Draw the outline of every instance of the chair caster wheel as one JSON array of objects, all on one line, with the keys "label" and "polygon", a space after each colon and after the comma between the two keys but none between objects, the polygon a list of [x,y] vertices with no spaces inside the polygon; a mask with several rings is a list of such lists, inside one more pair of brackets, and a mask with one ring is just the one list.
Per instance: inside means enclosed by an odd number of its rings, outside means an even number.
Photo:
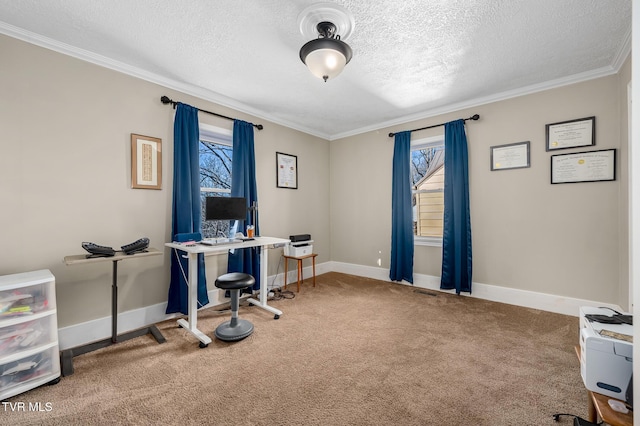
[{"label": "chair caster wheel", "polygon": [[199,343],[199,348],[204,348],[208,347],[208,344],[206,344],[202,342]]},{"label": "chair caster wheel", "polygon": [[276,314],[274,316],[274,320],[276,320],[280,318],[280,315]]}]

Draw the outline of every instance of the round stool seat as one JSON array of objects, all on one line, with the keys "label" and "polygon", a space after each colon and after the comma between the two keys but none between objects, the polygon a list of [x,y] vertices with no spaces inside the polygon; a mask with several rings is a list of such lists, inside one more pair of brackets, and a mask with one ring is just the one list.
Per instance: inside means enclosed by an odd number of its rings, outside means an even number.
[{"label": "round stool seat", "polygon": [[217,278],[215,282],[215,286],[221,289],[229,290],[242,289],[255,285],[255,278],[249,274],[237,272],[233,272],[222,275]]}]

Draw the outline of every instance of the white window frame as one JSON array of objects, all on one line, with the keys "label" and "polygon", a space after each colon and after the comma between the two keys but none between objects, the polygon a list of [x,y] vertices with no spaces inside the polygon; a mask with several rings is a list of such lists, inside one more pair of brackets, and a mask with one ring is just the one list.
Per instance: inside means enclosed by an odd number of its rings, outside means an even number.
[{"label": "white window frame", "polygon": [[[410,147],[410,151],[432,148],[440,146],[444,147],[444,134],[420,139],[411,141]],[[423,246],[442,247],[442,237],[427,237],[414,235],[414,246]],[[412,188],[412,195],[414,194],[414,190]]]}]

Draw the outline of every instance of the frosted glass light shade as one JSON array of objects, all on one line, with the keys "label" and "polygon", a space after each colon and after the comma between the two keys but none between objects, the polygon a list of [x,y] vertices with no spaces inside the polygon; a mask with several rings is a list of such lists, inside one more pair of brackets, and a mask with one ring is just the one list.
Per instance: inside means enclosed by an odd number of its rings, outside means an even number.
[{"label": "frosted glass light shade", "polygon": [[308,54],[305,61],[306,65],[314,76],[325,79],[325,81],[329,78],[334,78],[342,72],[346,64],[346,57],[341,53],[335,50],[329,49],[318,49]]},{"label": "frosted glass light shade", "polygon": [[351,48],[345,43],[337,39],[329,38],[320,38],[307,43],[300,49],[300,58],[307,66],[313,75],[326,81],[340,74],[352,56]]}]

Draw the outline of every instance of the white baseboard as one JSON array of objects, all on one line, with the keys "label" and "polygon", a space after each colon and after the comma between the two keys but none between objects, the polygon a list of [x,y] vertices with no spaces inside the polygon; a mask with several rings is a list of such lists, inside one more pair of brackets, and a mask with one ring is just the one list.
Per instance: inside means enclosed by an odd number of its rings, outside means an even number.
[{"label": "white baseboard", "polygon": [[[524,307],[579,317],[579,308],[583,306],[601,307],[605,306],[620,311],[625,311],[620,306],[613,304],[542,293],[499,286],[481,283],[473,282],[471,296],[467,293],[460,293],[466,297],[471,297]],[[388,269],[335,262],[330,262],[332,271],[355,275],[390,282]],[[440,277],[421,274],[414,274],[414,287],[422,288],[445,293],[455,294],[455,290],[440,290]],[[403,280],[402,284],[411,285]]]},{"label": "white baseboard", "polygon": [[[580,306],[606,306],[622,311],[620,307],[612,304],[547,294],[492,285],[474,282],[472,294],[460,293],[466,297],[472,297],[567,315],[578,317]],[[68,349],[104,339],[111,336],[111,317],[109,316],[58,329],[60,350]],[[180,318],[180,314],[165,314],[167,302],[120,313],[118,317],[118,330],[120,334],[173,318]],[[329,272],[337,272],[390,282],[388,269],[331,261],[316,265],[316,276]],[[440,277],[414,273],[414,287],[455,294],[454,290],[439,290]],[[229,300],[224,298],[221,290],[214,289],[209,291],[210,302],[205,308],[221,305]],[[284,285],[284,274],[280,273],[275,276],[268,277],[268,289],[279,288]],[[287,280],[288,285],[296,285],[297,271],[294,267],[293,271],[288,271]],[[303,277],[312,277],[312,266],[303,267]],[[411,284],[403,282],[406,286]]]},{"label": "white baseboard", "polygon": [[[59,346],[61,350],[77,347],[85,344],[105,339],[111,336],[111,317],[109,316],[61,328],[58,329]],[[134,330],[156,323],[179,316],[175,314],[167,315],[165,313],[167,302],[119,313],[117,322],[119,335]]]},{"label": "white baseboard", "polygon": [[[58,330],[60,351],[111,337],[111,317],[109,316],[61,328]],[[182,314],[166,314],[167,301],[141,308],[119,313],[118,318],[118,333],[121,334],[174,318],[181,318]],[[209,304],[200,309],[218,306],[229,302],[229,299],[224,297],[224,290],[213,289],[208,291]],[[280,273],[275,276],[268,277],[268,290],[284,286],[284,274]],[[297,269],[288,270],[287,279],[288,286],[296,285],[297,279]],[[330,263],[316,264],[316,276],[330,272]],[[303,267],[303,277],[312,277],[312,266]]]}]

